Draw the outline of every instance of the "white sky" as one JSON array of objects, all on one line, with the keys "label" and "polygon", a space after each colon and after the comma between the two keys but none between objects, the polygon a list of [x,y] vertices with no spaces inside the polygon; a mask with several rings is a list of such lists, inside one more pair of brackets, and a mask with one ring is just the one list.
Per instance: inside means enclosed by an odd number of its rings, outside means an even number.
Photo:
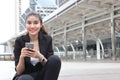
[{"label": "white sky", "polygon": [[21,11],[22,15],[29,6],[29,1],[31,0],[21,0],[21,9],[22,13]]},{"label": "white sky", "polygon": [[[1,0],[0,3],[0,11],[1,9],[0,14],[0,43],[5,42],[12,37],[15,33],[15,26],[16,28],[15,23],[15,0]],[[28,8],[29,4],[29,0],[22,0],[22,1],[21,4],[22,2],[21,8],[22,6],[22,13]]]},{"label": "white sky", "polygon": [[15,4],[14,6],[15,1],[13,0],[1,0],[0,3],[0,43],[3,42],[4,42],[10,38],[15,32],[14,30],[15,24]]},{"label": "white sky", "polygon": [[[5,42],[12,37],[15,33],[15,26],[16,28],[15,23],[15,0],[1,0],[0,3],[0,43]],[[29,4],[29,0],[22,0],[22,1],[21,4],[22,2],[21,8],[22,6],[22,13],[28,8]]]}]

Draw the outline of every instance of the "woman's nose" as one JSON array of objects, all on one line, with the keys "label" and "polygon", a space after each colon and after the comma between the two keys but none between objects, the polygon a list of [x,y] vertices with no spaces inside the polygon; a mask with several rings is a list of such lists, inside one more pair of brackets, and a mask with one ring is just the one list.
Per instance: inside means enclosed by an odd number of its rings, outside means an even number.
[{"label": "woman's nose", "polygon": [[34,26],[34,24],[31,24],[32,29]]}]

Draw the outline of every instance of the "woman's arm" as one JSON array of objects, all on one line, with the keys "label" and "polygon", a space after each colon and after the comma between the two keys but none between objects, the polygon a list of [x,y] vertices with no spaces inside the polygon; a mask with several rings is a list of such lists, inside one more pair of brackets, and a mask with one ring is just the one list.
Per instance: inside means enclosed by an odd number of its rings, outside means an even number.
[{"label": "woman's arm", "polygon": [[48,57],[54,54],[52,41],[52,37],[50,36],[49,36],[47,49],[47,54],[46,58],[48,59]]},{"label": "woman's arm", "polygon": [[19,59],[18,65],[16,67],[16,71],[18,75],[22,74],[25,69],[24,57],[21,55]]},{"label": "woman's arm", "polygon": [[23,73],[25,69],[25,62],[24,58],[27,57],[32,57],[32,54],[29,52],[32,52],[27,49],[29,48],[24,48],[26,47],[22,48],[21,53],[18,64],[17,63],[16,70],[17,74],[19,75]]},{"label": "woman's arm", "polygon": [[22,45],[21,38],[18,37],[15,41],[14,52],[15,60],[15,64],[16,68],[15,66],[16,73],[19,75],[22,74],[25,69],[25,65],[23,53],[22,52],[21,53],[22,47],[21,43]]},{"label": "woman's arm", "polygon": [[43,54],[42,57],[43,58],[39,58],[42,65],[45,65],[47,62],[48,57],[54,54],[53,50],[52,41],[52,37],[50,36],[47,37],[48,41],[47,47],[47,51],[46,55],[47,53],[46,58]]}]

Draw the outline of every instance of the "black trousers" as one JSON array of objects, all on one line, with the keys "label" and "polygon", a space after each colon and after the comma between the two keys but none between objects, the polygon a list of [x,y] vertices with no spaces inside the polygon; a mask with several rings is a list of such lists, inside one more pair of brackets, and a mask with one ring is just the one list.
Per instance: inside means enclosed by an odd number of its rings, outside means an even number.
[{"label": "black trousers", "polygon": [[29,74],[24,74],[18,77],[17,76],[15,80],[57,80],[60,72],[61,66],[61,61],[59,57],[55,55],[53,55],[49,57],[48,60],[47,64],[45,65],[44,66],[42,70],[40,71]]}]

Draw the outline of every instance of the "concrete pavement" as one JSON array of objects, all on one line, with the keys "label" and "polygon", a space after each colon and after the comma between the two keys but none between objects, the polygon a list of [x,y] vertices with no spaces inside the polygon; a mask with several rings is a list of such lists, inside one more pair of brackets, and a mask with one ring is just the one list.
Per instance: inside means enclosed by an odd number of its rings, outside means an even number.
[{"label": "concrete pavement", "polygon": [[[113,79],[117,80],[120,80],[120,63],[118,62],[93,62],[95,61],[87,62],[64,62],[66,61],[62,62],[61,73],[60,71],[59,79],[57,80],[115,80]],[[14,70],[14,62],[12,61],[0,61],[0,80],[11,80],[14,75],[15,71]]]},{"label": "concrete pavement", "polygon": [[12,80],[12,76],[13,77],[15,73],[14,68],[14,62],[12,61],[0,61],[0,80]]},{"label": "concrete pavement", "polygon": [[118,63],[109,62],[111,63],[107,62],[103,63],[99,62],[80,62],[82,63],[78,62],[64,62],[62,66],[61,72],[60,75],[59,80],[115,80],[113,79],[118,80],[120,80],[120,63],[116,62]]}]

